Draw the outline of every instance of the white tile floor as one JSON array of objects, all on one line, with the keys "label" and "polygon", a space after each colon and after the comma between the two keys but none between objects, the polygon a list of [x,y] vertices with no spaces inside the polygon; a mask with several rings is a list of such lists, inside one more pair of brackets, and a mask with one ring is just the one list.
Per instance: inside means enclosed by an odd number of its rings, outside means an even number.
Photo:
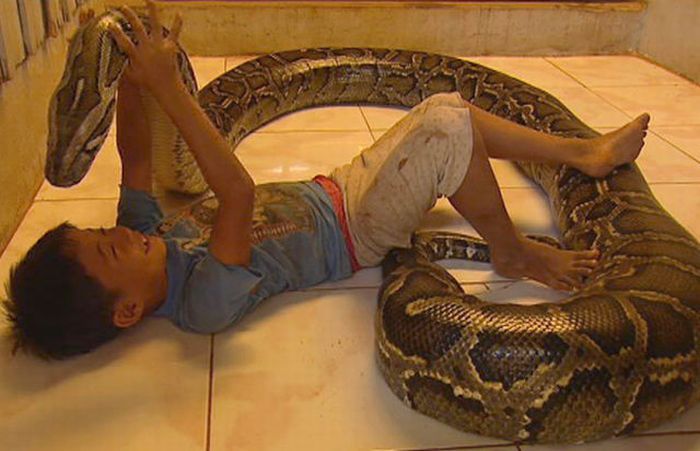
[{"label": "white tile floor", "polygon": [[[233,330],[211,337],[182,333],[163,320],[151,320],[91,355],[51,365],[24,356],[0,359],[0,450],[284,450],[445,449],[560,450],[564,447],[529,447],[462,433],[407,409],[389,392],[374,363],[373,314],[380,277],[377,270],[363,270],[350,279],[271,298]],[[585,121],[602,131],[621,125],[645,109],[652,113],[651,133],[639,164],[661,203],[696,236],[700,238],[700,87],[641,59],[625,57],[531,58],[480,57],[472,59],[509,73],[554,93]],[[375,139],[405,112],[385,108],[341,107],[299,113],[279,120],[245,140],[236,151],[258,182],[307,178],[345,161]],[[47,228],[67,219],[80,226],[112,224],[115,216],[119,164],[112,135],[83,183],[67,191],[44,185],[0,261],[0,273],[5,280],[10,267]],[[555,233],[546,199],[508,163],[493,162],[507,205],[515,223],[528,233]],[[700,406],[647,435],[580,446],[576,450],[669,450],[700,451]],[[534,283],[507,281],[493,274],[488,265],[458,264],[452,270],[469,291],[493,302],[555,300],[563,296]],[[201,85],[248,57],[194,59]],[[443,202],[425,220],[425,227],[472,231]]]}]

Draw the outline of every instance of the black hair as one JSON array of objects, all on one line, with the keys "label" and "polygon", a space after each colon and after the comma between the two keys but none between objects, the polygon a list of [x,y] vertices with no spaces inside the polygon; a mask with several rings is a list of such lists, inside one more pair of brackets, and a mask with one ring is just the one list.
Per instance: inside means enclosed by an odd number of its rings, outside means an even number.
[{"label": "black hair", "polygon": [[88,275],[84,267],[77,259],[74,251],[75,241],[68,236],[68,232],[77,228],[73,225],[66,221],[46,233],[34,244],[21,261],[12,268],[7,286],[8,299],[2,302],[9,323],[14,355],[19,349],[45,359],[61,359],[88,352],[115,337],[122,330],[113,324],[112,315],[114,304],[118,294],[107,290],[94,278]]}]

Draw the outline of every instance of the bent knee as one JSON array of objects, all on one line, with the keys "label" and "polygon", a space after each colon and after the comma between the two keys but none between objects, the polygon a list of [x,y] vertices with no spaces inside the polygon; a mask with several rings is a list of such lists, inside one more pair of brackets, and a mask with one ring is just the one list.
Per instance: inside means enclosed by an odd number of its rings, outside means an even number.
[{"label": "bent knee", "polygon": [[447,139],[460,139],[467,138],[471,139],[472,133],[472,129],[470,113],[468,109],[445,106],[437,106],[426,111],[420,123],[421,129],[430,133],[437,137]]},{"label": "bent knee", "polygon": [[423,101],[428,108],[443,106],[458,108],[463,108],[469,104],[464,100],[459,92],[453,91],[455,92],[450,92],[440,93],[434,94]]}]

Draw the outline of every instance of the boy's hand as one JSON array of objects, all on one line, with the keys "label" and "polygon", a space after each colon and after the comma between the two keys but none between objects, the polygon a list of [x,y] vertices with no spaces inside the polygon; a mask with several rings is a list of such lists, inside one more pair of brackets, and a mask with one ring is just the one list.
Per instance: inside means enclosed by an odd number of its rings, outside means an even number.
[{"label": "boy's hand", "polygon": [[156,6],[152,1],[146,1],[151,24],[151,32],[149,36],[140,18],[128,7],[119,8],[132,26],[136,37],[136,44],[116,25],[110,26],[110,31],[121,50],[128,54],[129,64],[126,75],[128,80],[152,92],[154,96],[164,95],[167,90],[182,84],[181,78],[176,61],[176,57],[178,49],[177,42],[182,26],[182,21],[179,15],[175,18],[168,37],[163,37],[163,29],[158,17]]},{"label": "boy's hand", "polygon": [[176,18],[169,37],[164,38],[155,7],[151,2],[147,2],[152,26],[151,36],[147,35],[142,23],[130,9],[124,8],[124,13],[133,27],[137,43],[132,42],[120,29],[111,29],[119,46],[128,55],[132,70],[130,78],[153,94],[159,105],[172,121],[189,147],[207,183],[220,201],[209,244],[209,252],[220,262],[227,265],[250,265],[252,249],[252,220],[255,186],[251,177],[233,152],[225,138],[215,127],[195,98],[186,90],[176,66],[177,42],[182,23],[180,19]]}]

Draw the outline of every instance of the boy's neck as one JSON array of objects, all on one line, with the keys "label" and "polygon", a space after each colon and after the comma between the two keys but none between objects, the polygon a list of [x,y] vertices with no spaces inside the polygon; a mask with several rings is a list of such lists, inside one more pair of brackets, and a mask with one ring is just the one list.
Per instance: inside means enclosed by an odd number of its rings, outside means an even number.
[{"label": "boy's neck", "polygon": [[144,308],[146,315],[150,315],[163,305],[167,299],[168,288],[167,265],[164,265],[163,271],[161,272],[161,276],[157,282],[153,286],[153,290],[150,296],[148,296]]}]

